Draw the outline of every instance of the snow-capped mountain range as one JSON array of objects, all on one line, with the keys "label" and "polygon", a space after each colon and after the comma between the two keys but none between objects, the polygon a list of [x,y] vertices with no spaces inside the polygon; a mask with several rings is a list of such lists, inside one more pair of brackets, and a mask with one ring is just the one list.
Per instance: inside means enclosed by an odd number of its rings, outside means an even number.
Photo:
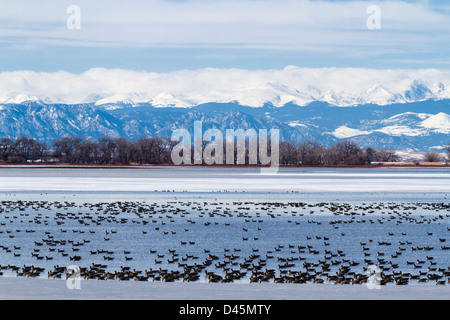
[{"label": "snow-capped mountain range", "polygon": [[344,68],[324,68],[314,69],[289,66],[281,70],[212,69],[184,70],[168,73],[156,73],[128,70],[95,68],[80,74],[74,74],[62,71],[51,73],[20,71],[0,73],[0,103],[6,104],[32,101],[50,104],[60,103],[67,104],[93,103],[98,106],[123,104],[127,105],[150,104],[155,107],[192,107],[207,103],[226,103],[235,102],[243,106],[261,107],[268,103],[274,106],[281,107],[289,103],[304,106],[318,101],[341,107],[369,104],[384,105],[432,100],[450,99],[450,71],[442,71],[433,69],[413,70],[387,70]]},{"label": "snow-capped mountain range", "polygon": [[440,150],[450,142],[450,72],[431,69],[421,70],[389,70],[325,68],[321,69],[309,69],[293,67],[280,70],[203,69],[194,71],[185,70],[164,74],[124,70],[95,68],[78,75],[61,71],[54,73],[40,73],[28,71],[0,73],[0,136],[16,137],[24,135],[47,141],[67,135],[74,135],[95,138],[104,135],[134,139],[147,135],[170,136],[173,130],[182,127],[192,130],[194,120],[203,120],[205,130],[211,126],[223,130],[230,128],[257,129],[280,128],[282,139],[295,141],[316,140],[328,146],[340,140],[351,139],[366,147],[411,151]]}]

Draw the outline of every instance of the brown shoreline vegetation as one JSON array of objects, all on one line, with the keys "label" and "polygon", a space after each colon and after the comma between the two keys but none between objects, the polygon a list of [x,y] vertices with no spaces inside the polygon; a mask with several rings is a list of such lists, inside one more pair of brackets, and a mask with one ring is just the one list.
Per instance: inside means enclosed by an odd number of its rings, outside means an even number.
[{"label": "brown shoreline vegetation", "polygon": [[[31,167],[86,168],[150,168],[154,166],[174,166],[171,157],[171,152],[177,143],[162,137],[145,137],[132,141],[122,138],[101,137],[95,140],[76,137],[66,137],[54,140],[50,145],[30,137],[23,136],[16,139],[5,137],[0,138],[0,165],[31,165]],[[279,149],[279,167],[319,167],[374,168],[382,166],[405,167],[448,167],[450,160],[450,143],[447,149],[446,156],[433,151],[424,154],[423,161],[400,162],[400,158],[395,151],[382,149],[362,148],[355,142],[351,140],[343,140],[327,148],[315,140],[298,143],[287,141],[280,142]],[[236,164],[237,152],[236,143],[234,146],[235,164],[219,164],[207,165],[204,163],[195,165],[185,164],[181,166],[236,167],[266,167],[259,164],[249,164],[249,143],[247,139],[245,149],[246,159],[245,164]],[[191,155],[195,154],[192,147]]]},{"label": "brown shoreline vegetation", "polygon": [[[271,166],[257,165],[196,165],[176,165],[172,164],[154,165],[142,165],[138,164],[120,165],[105,165],[85,164],[81,165],[63,164],[39,163],[15,164],[2,164],[0,161],[0,170],[3,169],[13,168],[18,169],[137,169],[135,170],[144,169],[150,169],[155,170],[174,167],[219,168],[260,168],[269,167]],[[388,168],[450,168],[450,163],[426,163],[420,162],[416,163],[412,162],[407,162],[405,163],[385,163],[361,165],[336,165],[332,166],[324,165],[280,165],[281,168],[363,168],[367,169]]]}]

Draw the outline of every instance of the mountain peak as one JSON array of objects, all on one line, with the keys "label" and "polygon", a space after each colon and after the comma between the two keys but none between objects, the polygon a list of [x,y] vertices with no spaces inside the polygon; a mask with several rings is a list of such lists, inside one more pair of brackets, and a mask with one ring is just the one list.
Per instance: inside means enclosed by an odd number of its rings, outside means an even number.
[{"label": "mountain peak", "polygon": [[7,97],[3,103],[8,104],[19,104],[29,102],[44,103],[44,101],[39,98],[39,97],[22,93],[11,93],[8,98]]},{"label": "mountain peak", "polygon": [[387,104],[395,102],[394,95],[391,91],[380,85],[375,85],[361,95],[357,98],[358,103],[363,104],[375,103],[381,105],[387,105]]},{"label": "mountain peak", "polygon": [[412,102],[417,101],[421,101],[432,98],[433,94],[431,90],[419,80],[414,80],[409,90],[406,90],[404,94],[405,98]]}]

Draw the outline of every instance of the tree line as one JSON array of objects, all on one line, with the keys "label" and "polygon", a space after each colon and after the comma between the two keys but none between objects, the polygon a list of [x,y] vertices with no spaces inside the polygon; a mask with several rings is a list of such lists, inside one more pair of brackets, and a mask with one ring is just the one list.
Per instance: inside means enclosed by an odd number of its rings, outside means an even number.
[{"label": "tree line", "polygon": [[124,138],[113,138],[104,136],[97,139],[85,139],[78,137],[65,137],[53,140],[50,144],[38,141],[32,138],[23,136],[14,140],[8,137],[4,137],[0,139],[0,161],[7,163],[54,162],[72,164],[129,164],[133,163],[140,164],[166,164],[170,163],[170,151],[172,144],[170,140],[157,137],[147,137],[134,141],[129,141]]},{"label": "tree line", "polygon": [[[325,147],[320,143],[313,141],[308,141],[297,144],[292,142],[287,141],[280,144],[280,164],[285,165],[364,165],[382,162],[397,162],[401,160],[396,152],[392,150],[365,148],[361,148],[355,141],[349,140],[343,140],[329,147]],[[423,162],[450,162],[450,142],[445,149],[446,153],[445,156],[439,153],[432,151],[425,153],[423,157]]]},{"label": "tree line", "polygon": [[298,144],[291,142],[282,142],[280,145],[280,164],[285,165],[359,165],[371,164],[375,162],[396,162],[400,160],[395,151],[381,149],[363,148],[359,147],[357,143],[351,140],[345,140],[337,143],[329,147],[325,147],[321,144],[315,141],[309,141]]},{"label": "tree line", "polygon": [[[26,163],[35,162],[77,164],[115,164],[119,165],[138,164],[173,164],[171,158],[171,152],[176,143],[167,138],[159,137],[144,137],[137,140],[128,140],[124,138],[113,138],[104,136],[97,139],[74,137],[65,137],[53,140],[50,144],[42,142],[30,137],[23,136],[16,139],[5,137],[0,138],[0,162],[9,163]],[[327,147],[316,141],[308,141],[300,143],[284,141],[279,144],[279,159],[280,165],[364,165],[376,162],[397,162],[399,158],[394,151],[381,149],[362,148],[355,142],[351,140],[339,141],[334,145]],[[435,162],[444,160],[436,152],[430,152],[425,155],[424,161]],[[450,160],[450,146],[447,150],[448,159]]]}]

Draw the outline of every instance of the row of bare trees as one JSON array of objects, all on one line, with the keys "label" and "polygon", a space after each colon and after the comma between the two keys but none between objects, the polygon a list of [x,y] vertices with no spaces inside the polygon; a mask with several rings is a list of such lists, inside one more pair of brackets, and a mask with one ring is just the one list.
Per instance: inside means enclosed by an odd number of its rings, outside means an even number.
[{"label": "row of bare trees", "polygon": [[14,140],[8,137],[2,137],[0,140],[0,161],[12,163],[16,163],[25,162],[29,160],[34,161],[44,158],[46,153],[48,149],[47,145],[36,140],[32,138],[26,137],[21,137]]},{"label": "row of bare trees", "polygon": [[8,137],[4,137],[0,139],[0,161],[8,163],[47,162],[55,162],[75,164],[128,164],[132,163],[145,164],[165,164],[170,163],[170,153],[171,145],[170,141],[159,137],[148,137],[142,138],[136,141],[129,141],[124,138],[119,138],[101,137],[97,140],[87,139],[82,139],[78,137],[66,137],[59,139],[53,141],[51,146],[28,137],[21,137],[15,140]]},{"label": "row of bare trees", "polygon": [[[51,162],[79,164],[172,164],[171,155],[172,149],[176,143],[161,137],[144,137],[138,140],[132,141],[122,138],[101,137],[96,140],[76,137],[66,137],[52,141],[50,146],[29,137],[20,137],[14,140],[8,137],[2,137],[0,141],[0,161],[6,163]],[[400,160],[395,152],[388,150],[367,148],[363,149],[354,141],[347,140],[328,147],[314,141],[298,143],[287,141],[281,142],[279,146],[280,165],[360,165],[371,164],[375,162],[394,162]],[[424,161],[432,162],[443,161],[440,154],[430,152],[425,155]],[[448,161],[450,159],[450,145],[447,150]]]},{"label": "row of bare trees", "polygon": [[446,158],[448,159],[445,159],[445,156],[434,151],[431,151],[425,154],[423,160],[425,162],[440,162],[445,161],[450,162],[450,147],[449,145],[446,149],[447,153]]},{"label": "row of bare trees", "polygon": [[53,141],[53,152],[52,156],[62,162],[76,164],[126,164],[134,163],[143,164],[166,164],[171,163],[170,159],[171,141],[160,137],[145,137],[135,141],[129,141],[124,138],[119,138],[101,137],[96,141],[89,139],[82,140],[76,137],[66,137]]},{"label": "row of bare trees", "polygon": [[282,142],[280,145],[280,164],[285,165],[358,165],[371,164],[374,162],[395,162],[400,160],[394,151],[380,149],[376,150],[371,148],[364,149],[360,148],[356,142],[345,140],[327,148],[318,142],[312,141],[305,142],[298,144],[291,142]]}]

